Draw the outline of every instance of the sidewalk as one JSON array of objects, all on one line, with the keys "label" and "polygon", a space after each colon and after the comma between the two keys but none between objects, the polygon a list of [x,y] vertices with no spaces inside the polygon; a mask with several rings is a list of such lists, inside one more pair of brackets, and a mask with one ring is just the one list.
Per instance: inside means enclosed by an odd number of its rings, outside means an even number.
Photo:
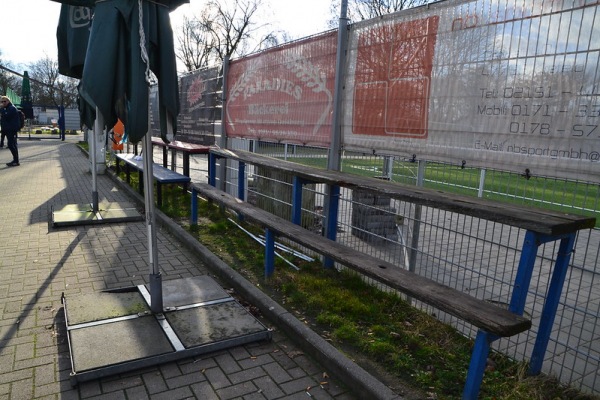
[{"label": "sidewalk", "polygon": [[[288,313],[275,304],[268,307],[271,312],[260,321],[273,329],[273,340],[239,346],[194,358],[181,360],[72,386],[69,377],[71,365],[60,295],[68,296],[147,283],[148,276],[146,227],[144,222],[92,225],[56,229],[51,226],[51,207],[91,202],[91,176],[86,155],[75,145],[82,136],[68,136],[64,142],[57,139],[29,140],[25,137],[19,140],[21,166],[9,168],[4,165],[12,159],[9,150],[0,149],[0,286],[0,399],[31,399],[36,398],[69,399],[188,399],[364,399],[357,387],[349,388],[348,381],[365,386],[372,398],[400,398],[340,354],[321,342],[312,331],[294,321]],[[175,224],[159,216],[165,227],[158,230],[158,258],[164,280],[219,273],[212,268],[220,262],[198,251],[178,233]],[[133,194],[106,175],[98,175],[99,201],[131,202]],[[232,288],[252,304],[269,304],[270,299],[260,295],[251,285],[232,275],[230,282],[222,283],[225,289]],[[282,331],[301,333],[304,344],[293,341]],[[324,361],[319,364],[308,353]]]}]

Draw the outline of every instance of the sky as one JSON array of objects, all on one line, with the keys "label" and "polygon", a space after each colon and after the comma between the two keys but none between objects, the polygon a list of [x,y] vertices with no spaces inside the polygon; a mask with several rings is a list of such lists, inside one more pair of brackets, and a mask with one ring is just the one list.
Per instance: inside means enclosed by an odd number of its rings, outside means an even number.
[{"label": "sky", "polygon": [[[61,4],[50,0],[2,0],[2,19],[0,26],[5,34],[0,42],[1,57],[3,61],[11,63],[19,72],[26,69],[27,64],[38,61],[46,55],[54,59],[57,59],[56,32]],[[264,22],[271,22],[274,29],[286,30],[292,39],[308,36],[327,30],[326,22],[329,18],[331,1],[322,0],[304,0],[300,1],[284,0],[262,0],[266,5],[267,14]],[[190,0],[190,4],[184,4],[171,13],[171,23],[175,33],[183,16],[197,14],[204,4],[204,0]]]}]

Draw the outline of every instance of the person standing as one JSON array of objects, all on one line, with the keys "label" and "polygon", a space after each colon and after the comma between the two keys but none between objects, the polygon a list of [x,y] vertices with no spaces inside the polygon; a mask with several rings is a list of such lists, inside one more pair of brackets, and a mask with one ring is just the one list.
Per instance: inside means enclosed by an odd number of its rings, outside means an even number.
[{"label": "person standing", "polygon": [[5,96],[0,96],[0,126],[3,134],[5,134],[7,139],[7,147],[11,152],[13,157],[13,161],[6,164],[7,166],[11,167],[20,165],[17,143],[17,134],[20,129],[20,114],[16,107],[11,102],[9,98]]}]

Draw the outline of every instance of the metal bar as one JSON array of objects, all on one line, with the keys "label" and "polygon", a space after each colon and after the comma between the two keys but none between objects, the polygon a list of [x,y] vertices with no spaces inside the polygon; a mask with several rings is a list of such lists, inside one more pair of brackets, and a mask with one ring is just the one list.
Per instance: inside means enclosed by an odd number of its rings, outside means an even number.
[{"label": "metal bar", "polygon": [[340,16],[338,22],[338,36],[336,56],[336,66],[334,88],[333,108],[331,131],[331,141],[328,160],[328,169],[331,170],[339,171],[341,166],[341,136],[342,102],[341,100],[343,93],[345,62],[345,56],[347,51],[348,35],[347,0],[341,0]]},{"label": "metal bar", "polygon": [[185,151],[183,151],[183,173],[184,175],[189,177],[190,175],[190,153]]},{"label": "metal bar", "polygon": [[156,187],[157,193],[157,204],[159,207],[162,206],[162,187],[161,183],[157,181]]},{"label": "metal bar", "polygon": [[[208,301],[197,303],[190,304],[173,308],[173,311],[178,311],[190,309],[195,308],[204,307],[208,306],[221,304],[234,301],[236,300],[232,297],[225,297],[225,298]],[[168,310],[171,311],[171,309]]]},{"label": "metal bar", "polygon": [[[305,260],[310,262],[314,261],[314,258],[309,256],[294,249],[288,246],[283,245],[279,242],[275,242],[275,248],[284,251],[293,255],[297,257]],[[260,241],[264,241],[264,236],[257,236],[262,240]]]},{"label": "metal bar", "polygon": [[172,171],[176,171],[177,159],[177,154],[176,149],[171,149],[171,169]]},{"label": "metal bar", "polygon": [[133,314],[129,315],[101,320],[91,322],[68,326],[67,329],[68,331],[97,326],[99,326],[111,323],[123,321],[140,318],[139,314]]},{"label": "metal bar", "polygon": [[90,156],[92,179],[92,209],[94,213],[98,213],[98,200],[97,177],[97,151],[96,147],[98,143],[97,139],[103,129],[104,121],[103,117],[98,108],[96,106],[96,118],[93,131],[92,139],[90,142]]},{"label": "metal bar", "polygon": [[270,277],[274,272],[274,240],[275,234],[271,230],[267,228],[265,232],[265,277]]},{"label": "metal bar", "polygon": [[161,313],[163,310],[162,287],[162,279],[158,264],[157,235],[155,227],[155,219],[153,177],[153,167],[152,146],[150,134],[146,133],[142,142],[143,148],[143,153],[144,177],[146,188],[144,192],[145,196],[146,224],[148,239],[148,259],[150,270],[150,274],[149,278],[151,293],[151,299],[150,308],[153,313]]},{"label": "metal bar", "polygon": [[[215,142],[219,147],[223,149],[227,148],[227,135],[226,129],[227,127],[226,112],[221,112],[221,120],[220,131],[218,135],[216,134]],[[215,186],[217,175],[221,177],[221,183],[220,187],[222,190],[226,190],[226,166],[227,160],[225,160],[225,164],[221,165],[220,172],[213,168],[212,172],[209,168],[209,176],[213,174],[213,182],[212,186]],[[228,83],[227,78],[230,66],[229,67],[230,60],[229,56],[225,56],[222,65],[222,72],[220,76],[222,79],[222,88],[227,88]],[[222,110],[225,110],[227,106],[227,90],[222,90],[221,92]],[[216,167],[215,163],[212,167]]]},{"label": "metal bar", "polygon": [[486,169],[481,169],[480,172],[480,176],[478,190],[478,198],[483,198],[484,194],[485,183]]},{"label": "metal bar", "polygon": [[510,311],[519,315],[523,315],[526,300],[531,280],[534,265],[537,254],[539,240],[537,234],[531,231],[527,231],[522,248],[519,264],[513,287],[513,291],[509,308]]},{"label": "metal bar", "polygon": [[472,353],[469,367],[462,397],[463,400],[477,400],[485,369],[489,352],[489,346],[491,335],[487,332],[479,329],[477,335]]},{"label": "metal bar", "polygon": [[[419,247],[421,227],[422,207],[419,203],[414,206],[413,232],[411,241],[409,261],[408,269],[412,272],[416,271],[417,256]],[[426,160],[418,160],[418,170],[417,177],[416,186],[423,187],[424,183],[424,179],[426,164]]]},{"label": "metal bar", "polygon": [[240,161],[238,164],[239,164],[238,171],[238,198],[242,200],[245,200],[245,168],[246,164],[245,163]]},{"label": "metal bar", "polygon": [[165,334],[165,335],[173,347],[175,351],[181,351],[185,350],[185,347],[176,334],[171,326],[162,313],[160,313],[155,315],[156,320]]},{"label": "metal bar", "polygon": [[302,200],[302,195],[303,185],[304,181],[298,176],[293,176],[292,197],[292,221],[294,224],[301,225]]},{"label": "metal bar", "polygon": [[190,223],[193,225],[197,225],[198,217],[198,212],[197,208],[198,206],[198,193],[196,189],[192,186],[191,199],[191,206]]},{"label": "metal bar", "polygon": [[208,168],[208,182],[211,186],[216,187],[216,162],[217,156],[213,153],[209,153],[208,158],[209,163]]},{"label": "metal bar", "polygon": [[[230,218],[227,219],[234,224],[240,229],[247,234],[253,239],[262,245],[266,247],[266,237],[265,239],[258,237],[242,227]],[[282,256],[282,255],[275,251],[275,248],[279,248],[278,243],[274,242],[274,249],[273,251],[275,256],[279,257],[289,265],[295,269],[300,271],[300,269],[288,260]],[[265,252],[267,251],[265,248]]]},{"label": "metal bar", "polygon": [[[331,240],[336,242],[337,234],[337,223],[338,219],[339,207],[340,187],[336,185],[327,185],[329,192],[327,207],[326,222],[326,237]],[[334,264],[334,260],[326,256],[323,261],[323,266],[326,268],[333,268]]]},{"label": "metal bar", "polygon": [[570,260],[571,254],[573,253],[576,234],[572,233],[565,238],[561,239],[555,265],[543,310],[541,316],[539,329],[530,361],[529,372],[530,375],[536,375],[540,373],[548,343],[562,291]]}]

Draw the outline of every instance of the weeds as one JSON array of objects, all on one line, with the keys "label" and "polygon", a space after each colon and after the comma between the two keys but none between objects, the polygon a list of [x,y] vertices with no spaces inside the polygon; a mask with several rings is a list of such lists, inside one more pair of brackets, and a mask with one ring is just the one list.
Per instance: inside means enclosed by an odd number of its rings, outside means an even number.
[{"label": "weeds", "polygon": [[[206,247],[284,306],[334,345],[359,362],[363,360],[385,372],[380,378],[393,387],[395,382],[401,381],[422,394],[422,398],[437,399],[460,399],[474,341],[461,335],[454,329],[410,305],[397,295],[382,291],[366,283],[357,275],[351,272],[323,268],[318,261],[310,262],[289,256],[300,271],[294,270],[278,258],[274,276],[266,281],[264,277],[264,248],[227,220],[229,215],[216,206],[207,202],[199,202],[198,213],[201,217],[197,226],[189,226],[187,221],[190,211],[189,195],[184,195],[179,187],[166,188],[162,210],[182,225]],[[515,362],[502,354],[491,352],[490,363],[482,384],[480,398],[503,400],[514,399],[533,400],[541,399],[598,400],[598,398],[563,386],[553,378],[545,376],[531,377],[526,375],[527,364]],[[262,233],[249,223],[241,223],[245,229],[257,235]],[[132,180],[132,187],[138,184]]]},{"label": "weeds", "polygon": [[[199,202],[199,215],[204,217],[199,225],[190,229],[197,239],[251,281],[257,284],[273,298],[304,321],[331,343],[347,352],[352,358],[365,358],[378,365],[393,377],[423,393],[424,397],[439,399],[458,399],[461,395],[470,358],[473,342],[448,325],[442,323],[432,316],[413,307],[396,294],[382,291],[366,283],[356,273],[323,268],[319,261],[310,263],[291,256],[290,260],[300,267],[300,271],[294,270],[278,259],[274,276],[265,281],[263,267],[263,247],[238,230],[231,222],[227,221],[228,215],[209,202]],[[489,370],[485,374],[481,390],[481,399],[598,399],[565,387],[550,377],[527,377],[525,364],[516,362],[499,353],[491,353]],[[257,228],[243,222],[244,228],[258,235]]]}]

